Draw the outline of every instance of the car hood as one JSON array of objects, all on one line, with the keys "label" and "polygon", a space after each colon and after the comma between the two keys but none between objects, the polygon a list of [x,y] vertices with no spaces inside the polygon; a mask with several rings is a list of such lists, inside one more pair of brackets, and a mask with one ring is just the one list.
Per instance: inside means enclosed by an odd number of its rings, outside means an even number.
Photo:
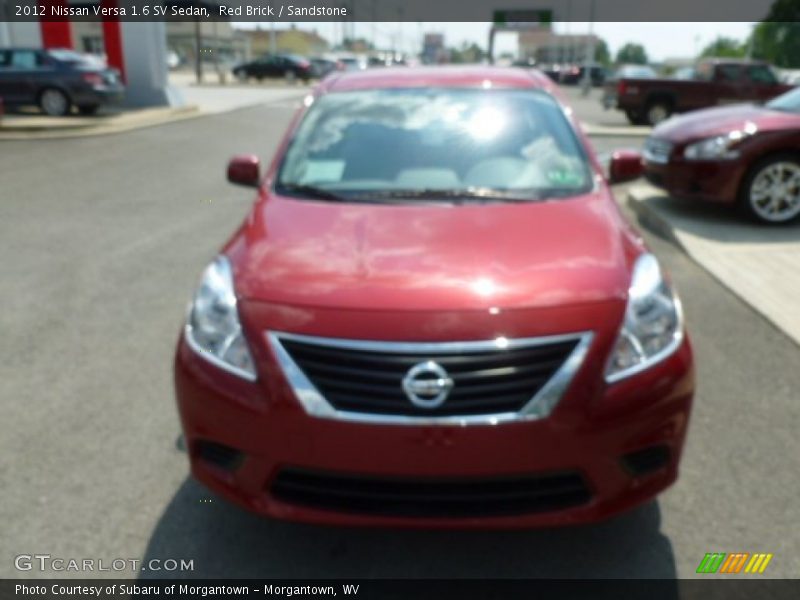
[{"label": "car hood", "polygon": [[606,190],[580,197],[541,202],[450,206],[446,205],[392,205],[318,202],[270,195],[257,202],[250,217],[224,250],[231,257],[238,296],[245,300],[311,306],[379,310],[438,310],[554,306],[625,298],[630,278],[625,240],[626,226],[609,194]]},{"label": "car hood", "polygon": [[653,130],[652,137],[668,140],[677,143],[723,134],[731,131],[754,127],[758,130],[769,130],[785,128],[791,122],[795,128],[800,122],[798,115],[771,110],[759,105],[749,104],[742,104],[698,110],[687,114],[674,117],[661,124]]}]

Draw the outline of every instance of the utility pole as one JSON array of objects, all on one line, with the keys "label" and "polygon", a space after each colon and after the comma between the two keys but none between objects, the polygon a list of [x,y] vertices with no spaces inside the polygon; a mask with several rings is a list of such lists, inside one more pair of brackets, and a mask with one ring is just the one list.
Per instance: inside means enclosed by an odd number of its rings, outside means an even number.
[{"label": "utility pole", "polygon": [[219,63],[219,53],[220,45],[217,20],[216,19],[212,21],[212,31],[214,40],[212,46],[212,52],[214,68],[218,78],[219,83],[223,83],[223,75]]},{"label": "utility pole", "polygon": [[372,0],[371,9],[372,20],[371,25],[371,43],[374,51],[378,50],[377,49],[376,34],[376,4],[377,0]]},{"label": "utility pole", "polygon": [[586,44],[585,69],[582,84],[582,95],[587,96],[591,89],[591,68],[594,57],[594,49],[593,30],[595,15],[595,0],[591,0],[590,6],[589,33]]},{"label": "utility pole", "polygon": [[403,45],[402,32],[402,27],[403,9],[400,5],[397,10],[398,14],[398,26],[397,33],[398,41],[394,49],[396,55],[400,50],[399,46]]},{"label": "utility pole", "polygon": [[569,62],[573,62],[572,38],[570,34],[571,20],[571,0],[566,0],[566,19],[565,23],[566,27],[565,36],[565,42],[567,53],[567,59]]},{"label": "utility pole", "polygon": [[199,18],[195,17],[194,22],[195,44],[195,67],[196,81],[198,84],[202,83],[203,77],[202,54],[202,41],[201,26]]}]

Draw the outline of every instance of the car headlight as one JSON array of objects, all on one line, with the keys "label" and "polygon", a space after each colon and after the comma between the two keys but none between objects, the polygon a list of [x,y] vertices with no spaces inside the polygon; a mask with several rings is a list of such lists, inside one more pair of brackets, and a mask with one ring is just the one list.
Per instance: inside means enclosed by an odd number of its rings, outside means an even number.
[{"label": "car headlight", "polygon": [[677,349],[683,339],[683,323],[682,310],[679,298],[669,283],[664,278],[657,260],[653,254],[643,254],[635,261],[624,321],[606,367],[605,376],[607,382],[612,383],[644,370],[665,358]]},{"label": "car headlight", "polygon": [[204,271],[198,288],[191,303],[186,323],[185,336],[190,347],[201,356],[217,366],[239,376],[252,381],[256,379],[256,375],[252,356],[242,332],[237,309],[237,303],[230,264],[226,257],[220,255]]},{"label": "car headlight", "polygon": [[735,130],[726,134],[704,139],[689,145],[684,150],[684,157],[689,160],[728,159],[734,159],[739,157],[740,153],[737,146],[741,141],[750,135],[750,132],[746,131]]}]

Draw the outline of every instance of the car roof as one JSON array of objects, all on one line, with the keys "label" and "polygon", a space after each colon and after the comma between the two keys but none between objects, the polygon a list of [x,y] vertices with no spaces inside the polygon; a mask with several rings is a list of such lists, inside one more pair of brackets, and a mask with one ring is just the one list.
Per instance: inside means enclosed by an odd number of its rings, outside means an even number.
[{"label": "car roof", "polygon": [[25,47],[16,46],[12,47],[0,47],[0,52],[8,51],[15,52],[21,51],[28,52],[44,53],[61,52],[69,52],[81,55],[85,54],[75,49],[64,47],[41,48],[33,47]]},{"label": "car roof", "polygon": [[698,63],[710,63],[716,65],[724,64],[743,65],[763,65],[768,64],[766,61],[755,59],[732,58],[718,57],[709,57],[711,58],[701,59]]},{"label": "car roof", "polygon": [[549,78],[534,69],[528,69],[476,65],[472,66],[436,66],[368,69],[359,71],[337,74],[323,81],[320,87],[320,92],[336,92],[356,90],[421,87],[494,88],[541,89],[552,91],[553,86]]}]

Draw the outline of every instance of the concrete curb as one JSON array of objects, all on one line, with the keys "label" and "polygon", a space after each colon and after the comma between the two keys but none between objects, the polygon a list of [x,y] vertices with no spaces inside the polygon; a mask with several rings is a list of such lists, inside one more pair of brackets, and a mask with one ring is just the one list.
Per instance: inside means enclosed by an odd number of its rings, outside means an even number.
[{"label": "concrete curb", "polygon": [[[800,277],[793,258],[800,247],[800,240],[789,238],[784,241],[775,241],[773,229],[764,230],[761,239],[736,239],[746,225],[719,222],[695,227],[694,219],[681,225],[682,215],[674,215],[671,220],[668,208],[662,211],[651,202],[655,192],[646,186],[633,186],[627,192],[626,203],[635,214],[642,226],[671,241],[722,285],[795,343],[800,345],[800,319],[797,314],[795,291],[800,285]],[[763,268],[766,263],[771,268]]]},{"label": "concrete curb", "polygon": [[15,117],[10,124],[7,119],[0,123],[0,141],[10,140],[39,140],[62,139],[107,135],[119,133],[195,118],[204,115],[197,106],[192,105],[175,108],[160,108],[129,112],[107,117],[93,118],[70,117],[58,122],[52,118],[35,116],[29,118],[23,117],[23,122],[17,124]]}]

